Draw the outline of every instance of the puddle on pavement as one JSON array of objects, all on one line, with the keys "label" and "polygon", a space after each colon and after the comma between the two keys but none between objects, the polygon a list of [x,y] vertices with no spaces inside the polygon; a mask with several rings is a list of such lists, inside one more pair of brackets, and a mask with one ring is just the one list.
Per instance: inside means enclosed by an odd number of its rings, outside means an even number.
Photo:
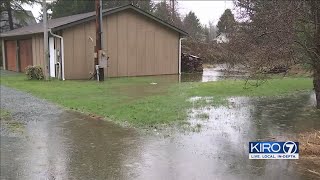
[{"label": "puddle on pavement", "polygon": [[[288,97],[272,99],[229,98],[229,107],[221,107],[197,109],[190,110],[190,122],[202,124],[199,132],[177,133],[165,137],[161,135],[143,135],[134,129],[120,127],[110,122],[93,119],[78,113],[70,112],[63,113],[58,121],[43,121],[32,122],[27,124],[24,138],[1,136],[1,179],[309,179],[318,177],[308,171],[318,168],[311,163],[306,163],[302,167],[294,160],[248,160],[248,142],[263,139],[284,138],[291,137],[297,132],[320,128],[320,113],[312,110],[314,95],[303,93]],[[207,119],[196,115],[205,112]]]}]

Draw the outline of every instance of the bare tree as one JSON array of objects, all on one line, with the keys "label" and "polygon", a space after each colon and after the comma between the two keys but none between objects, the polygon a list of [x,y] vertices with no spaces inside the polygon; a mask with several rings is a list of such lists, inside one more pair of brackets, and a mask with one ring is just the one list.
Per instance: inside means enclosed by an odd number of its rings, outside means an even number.
[{"label": "bare tree", "polygon": [[243,22],[238,26],[236,31],[231,37],[229,44],[230,58],[235,63],[240,63],[246,66],[254,74],[260,74],[266,70],[278,66],[288,66],[297,63],[309,64],[313,72],[313,81],[317,104],[317,108],[320,108],[320,1],[316,0],[279,1],[275,0],[270,1],[256,0],[235,0],[235,3],[239,10]]}]

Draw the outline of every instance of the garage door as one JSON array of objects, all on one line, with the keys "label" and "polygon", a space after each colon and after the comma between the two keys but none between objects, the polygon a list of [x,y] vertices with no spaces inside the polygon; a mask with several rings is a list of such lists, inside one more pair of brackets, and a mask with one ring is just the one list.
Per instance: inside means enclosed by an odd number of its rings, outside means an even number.
[{"label": "garage door", "polygon": [[6,54],[7,69],[13,71],[17,71],[17,67],[16,54],[16,41],[7,41],[5,42]]},{"label": "garage door", "polygon": [[21,72],[25,72],[25,68],[30,65],[33,65],[32,58],[32,40],[30,39],[26,39],[28,40],[19,40],[19,54],[20,70]]}]

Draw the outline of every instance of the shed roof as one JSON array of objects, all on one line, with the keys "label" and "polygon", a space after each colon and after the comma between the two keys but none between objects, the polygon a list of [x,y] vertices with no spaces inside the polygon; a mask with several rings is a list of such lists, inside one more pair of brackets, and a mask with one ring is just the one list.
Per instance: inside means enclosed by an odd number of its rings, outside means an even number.
[{"label": "shed roof", "polygon": [[[52,31],[55,31],[67,28],[68,27],[95,19],[95,12],[90,12],[86,13],[69,16],[53,19],[48,20],[48,29],[52,29]],[[188,34],[184,31],[148,13],[130,4],[127,5],[103,10],[102,15],[103,13],[103,16],[115,13],[121,11],[129,9],[131,9],[152,19],[173,30],[178,32],[182,35],[186,35]],[[43,24],[42,22],[40,23],[34,24],[3,33],[0,34],[0,37],[6,37],[21,36],[33,34],[42,33],[43,31]]]}]

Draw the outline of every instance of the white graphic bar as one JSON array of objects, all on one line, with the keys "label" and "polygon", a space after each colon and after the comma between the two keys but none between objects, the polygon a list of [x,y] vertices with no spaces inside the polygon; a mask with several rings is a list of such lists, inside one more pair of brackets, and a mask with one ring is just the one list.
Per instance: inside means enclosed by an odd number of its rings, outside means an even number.
[{"label": "white graphic bar", "polygon": [[249,159],[299,159],[299,154],[297,153],[292,154],[280,153],[249,153]]}]

